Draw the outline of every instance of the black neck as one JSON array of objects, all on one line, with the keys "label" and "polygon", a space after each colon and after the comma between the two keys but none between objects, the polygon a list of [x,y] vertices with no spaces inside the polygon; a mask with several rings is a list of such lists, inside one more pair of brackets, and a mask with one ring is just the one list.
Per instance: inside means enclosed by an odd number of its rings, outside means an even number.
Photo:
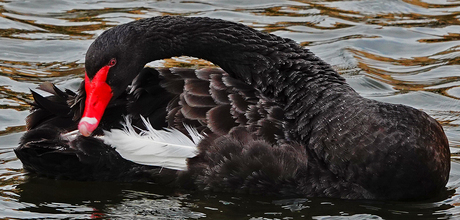
[{"label": "black neck", "polygon": [[133,26],[141,37],[135,50],[142,51],[142,65],[153,60],[168,58],[174,56],[186,55],[204,59],[210,61],[219,66],[231,75],[255,87],[265,95],[278,101],[292,100],[294,94],[314,87],[318,89],[330,89],[338,85],[344,85],[344,79],[328,64],[321,60],[308,50],[291,40],[258,31],[243,25],[221,20],[204,18],[166,17],[157,17],[128,24]]}]

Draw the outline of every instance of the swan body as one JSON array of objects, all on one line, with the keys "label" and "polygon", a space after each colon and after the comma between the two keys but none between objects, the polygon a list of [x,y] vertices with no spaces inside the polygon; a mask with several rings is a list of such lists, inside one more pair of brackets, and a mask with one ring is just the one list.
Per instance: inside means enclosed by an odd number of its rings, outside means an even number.
[{"label": "swan body", "polygon": [[[176,17],[153,17],[132,22],[109,29],[96,39],[87,52],[85,64],[85,79],[78,93],[60,90],[47,83],[40,88],[54,95],[45,98],[33,92],[35,102],[27,123],[28,129],[15,152],[26,170],[50,177],[91,180],[148,181],[188,190],[214,191],[288,196],[331,197],[353,199],[417,199],[433,197],[446,188],[450,167],[450,154],[447,139],[440,124],[423,112],[407,106],[379,102],[359,96],[332,67],[292,40],[261,32],[243,25],[217,19]],[[159,69],[143,68],[147,62],[179,55],[188,55],[208,60],[221,67],[196,70],[179,68]],[[82,134],[70,139],[61,135],[76,129]],[[125,116],[131,119],[125,124]]]}]

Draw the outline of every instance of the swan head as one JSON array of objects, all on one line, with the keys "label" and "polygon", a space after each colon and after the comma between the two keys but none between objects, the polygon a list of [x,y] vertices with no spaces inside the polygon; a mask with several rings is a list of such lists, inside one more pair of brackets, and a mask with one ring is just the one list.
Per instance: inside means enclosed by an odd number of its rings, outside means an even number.
[{"label": "swan head", "polygon": [[87,52],[85,62],[85,91],[86,96],[84,112],[78,126],[80,133],[85,136],[90,136],[93,131],[97,128],[105,110],[111,101],[115,99],[125,91],[128,86],[148,61],[138,55],[140,49],[130,48],[137,43],[135,35],[132,31],[123,30],[123,26],[118,26],[107,31],[102,34],[92,43]]}]

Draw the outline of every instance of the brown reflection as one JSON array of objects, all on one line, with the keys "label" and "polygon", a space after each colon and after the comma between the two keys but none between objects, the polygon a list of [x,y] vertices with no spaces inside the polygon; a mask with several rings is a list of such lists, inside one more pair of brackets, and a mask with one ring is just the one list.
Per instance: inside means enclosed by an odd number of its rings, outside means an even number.
[{"label": "brown reflection", "polygon": [[83,39],[90,39],[94,36],[86,33],[82,33],[85,31],[98,30],[106,25],[102,24],[84,25],[76,26],[61,26],[46,24],[39,24],[32,20],[20,19],[9,16],[1,15],[3,17],[7,19],[25,24],[31,25],[38,28],[47,30],[45,31],[38,30],[34,31],[15,29],[0,29],[0,36],[3,37],[13,38],[27,40],[31,40],[28,38],[18,36],[18,34],[37,33],[47,33],[64,34],[64,38],[69,38],[69,36],[73,36],[86,37]]},{"label": "brown reflection", "polygon": [[[273,16],[296,17],[305,17],[305,20],[308,20],[307,16],[312,16],[317,14],[321,16],[329,15],[334,13],[334,10],[329,10],[325,13],[310,12],[307,10],[312,9],[312,7],[293,5],[292,6],[280,7],[272,7],[264,9],[260,11],[253,12],[253,14],[261,16]],[[286,27],[298,25],[298,26],[302,26],[311,27],[317,29],[337,29],[344,28],[352,26],[352,25],[344,23],[338,22],[334,23],[329,27],[323,26],[318,24],[319,21],[292,22],[288,22],[278,22],[271,24],[266,25],[263,29],[267,32],[272,32],[281,30],[285,30]],[[313,2],[308,4],[314,6]],[[306,11],[303,13],[301,12]]]},{"label": "brown reflection", "polygon": [[[436,85],[447,84],[445,83],[460,81],[460,76],[452,77],[439,77],[437,82],[433,83],[428,81],[424,83],[417,82],[417,83],[394,79],[393,75],[398,74],[416,74],[437,68],[441,65],[451,64],[453,60],[457,62],[460,58],[453,59],[447,58],[442,58],[436,59],[428,57],[413,57],[410,59],[400,58],[402,59],[396,59],[380,56],[366,51],[362,51],[354,49],[347,49],[356,55],[354,56],[358,61],[358,67],[368,73],[368,76],[392,85],[396,89],[402,91],[421,91],[421,90],[434,92],[456,99],[459,97],[452,97],[445,92],[451,87],[440,89],[426,89],[426,87]],[[388,67],[388,64],[408,67],[408,70],[404,71],[391,71],[387,69],[379,68],[376,64],[381,61],[383,67],[384,66]],[[431,55],[434,56],[439,55],[442,53]],[[425,67],[414,70],[417,67]]]},{"label": "brown reflection", "polygon": [[[62,20],[68,21],[69,25],[61,25],[37,23],[33,16],[30,15],[12,11],[7,11],[9,13],[23,17],[30,17],[30,19],[18,18],[14,16],[9,16],[2,13],[6,11],[0,8],[0,16],[6,19],[24,24],[30,25],[39,29],[44,29],[44,31],[40,30],[34,30],[34,31],[10,28],[11,29],[0,29],[0,36],[3,37],[13,38],[27,40],[31,39],[19,36],[17,36],[18,34],[37,33],[47,33],[62,34],[62,37],[56,37],[60,39],[76,38],[83,39],[93,39],[95,35],[88,33],[88,32],[106,29],[115,25],[112,24],[108,24],[104,17],[99,17],[99,15],[111,13],[119,13],[142,14],[141,9],[135,8],[108,8],[93,10],[82,10],[78,9],[70,10],[65,13],[49,16]],[[83,23],[81,24],[75,25],[75,23]],[[86,22],[91,24],[82,24]]]},{"label": "brown reflection", "polygon": [[[0,130],[0,136],[7,134],[22,132],[27,130],[25,125],[21,126],[8,127],[4,130]],[[16,158],[13,159],[16,160]]]},{"label": "brown reflection", "polygon": [[178,67],[199,68],[202,67],[214,67],[216,66],[212,63],[206,60],[189,57],[186,57],[182,56],[184,57],[172,58],[168,59],[164,59],[164,62],[162,66],[167,67],[165,68]]},{"label": "brown reflection", "polygon": [[452,8],[460,6],[460,3],[442,4],[437,4],[429,3],[418,0],[402,0],[405,2],[410,4],[419,6],[425,8]]},{"label": "brown reflection", "polygon": [[83,64],[77,63],[75,62],[67,63],[58,62],[44,63],[26,62],[14,61],[0,60],[0,76],[4,76],[8,77],[17,81],[23,81],[34,82],[43,80],[44,78],[61,77],[69,76],[74,75],[78,75],[84,73],[84,69]]},{"label": "brown reflection", "polygon": [[[326,16],[339,19],[350,22],[357,22],[363,24],[370,24],[384,26],[416,27],[443,27],[449,25],[460,25],[460,19],[456,18],[460,15],[460,12],[451,12],[440,15],[436,15],[439,13],[428,14],[410,13],[398,11],[390,12],[384,12],[370,13],[367,11],[358,11],[354,8],[342,8],[334,7],[323,3],[326,2],[340,2],[338,1],[330,1],[312,2],[309,0],[295,0],[295,1],[304,3],[310,5],[312,8],[320,10],[319,15]],[[460,4],[457,3],[444,5],[440,4],[432,4],[423,2],[419,0],[405,0],[406,3],[429,9],[434,8],[438,9],[441,8],[445,8],[445,9],[458,7]],[[357,1],[353,4],[360,5],[359,1]],[[295,15],[289,14],[284,14],[292,17]],[[302,16],[298,14],[294,16]],[[293,6],[295,9],[297,6]]]},{"label": "brown reflection", "polygon": [[[448,125],[450,127],[459,127],[460,125],[456,123],[460,117],[460,112],[454,111],[446,111],[444,112],[436,112],[436,119],[440,124],[444,126]],[[458,143],[454,145],[451,144],[451,148],[453,146],[460,146],[460,143]],[[459,154],[460,156],[460,153],[458,153]],[[455,123],[452,123],[453,122]]]},{"label": "brown reflection", "polygon": [[[418,42],[425,43],[435,43],[439,42],[456,41],[460,41],[460,33],[448,33],[447,35],[443,35],[439,37],[441,38],[431,39],[422,39],[418,40]],[[460,26],[460,23],[459,24]]]},{"label": "brown reflection", "polygon": [[10,100],[16,104],[17,105],[0,104],[0,109],[14,109],[20,111],[29,110],[32,97],[32,95],[30,94],[17,92],[12,90],[5,86],[0,86],[0,99],[5,99]]},{"label": "brown reflection", "polygon": [[377,36],[372,36],[361,34],[356,34],[352,35],[348,35],[341,37],[334,38],[329,40],[323,40],[319,42],[301,42],[300,45],[303,46],[310,46],[318,44],[327,44],[336,42],[349,40],[352,39],[357,39],[368,38],[366,39],[373,38],[380,38]]},{"label": "brown reflection", "polygon": [[[380,56],[366,51],[361,51],[353,49],[348,49],[351,51],[356,54],[360,55],[360,56],[368,58],[372,60],[381,61],[387,63],[395,64],[397,65],[413,67],[414,66],[427,66],[435,64],[444,64],[450,60],[451,59],[435,59],[428,57],[412,57],[411,59],[403,58],[399,59],[395,59],[387,57]],[[441,53],[437,54],[431,55],[433,56],[440,55]]]}]

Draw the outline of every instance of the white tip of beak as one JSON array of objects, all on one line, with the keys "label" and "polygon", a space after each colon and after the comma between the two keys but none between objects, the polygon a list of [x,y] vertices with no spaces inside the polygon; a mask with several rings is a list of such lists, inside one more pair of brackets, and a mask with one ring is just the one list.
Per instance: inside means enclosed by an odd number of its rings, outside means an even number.
[{"label": "white tip of beak", "polygon": [[90,136],[93,131],[97,128],[98,124],[98,122],[96,118],[84,117],[80,120],[78,127],[78,129],[82,135],[86,137]]}]

